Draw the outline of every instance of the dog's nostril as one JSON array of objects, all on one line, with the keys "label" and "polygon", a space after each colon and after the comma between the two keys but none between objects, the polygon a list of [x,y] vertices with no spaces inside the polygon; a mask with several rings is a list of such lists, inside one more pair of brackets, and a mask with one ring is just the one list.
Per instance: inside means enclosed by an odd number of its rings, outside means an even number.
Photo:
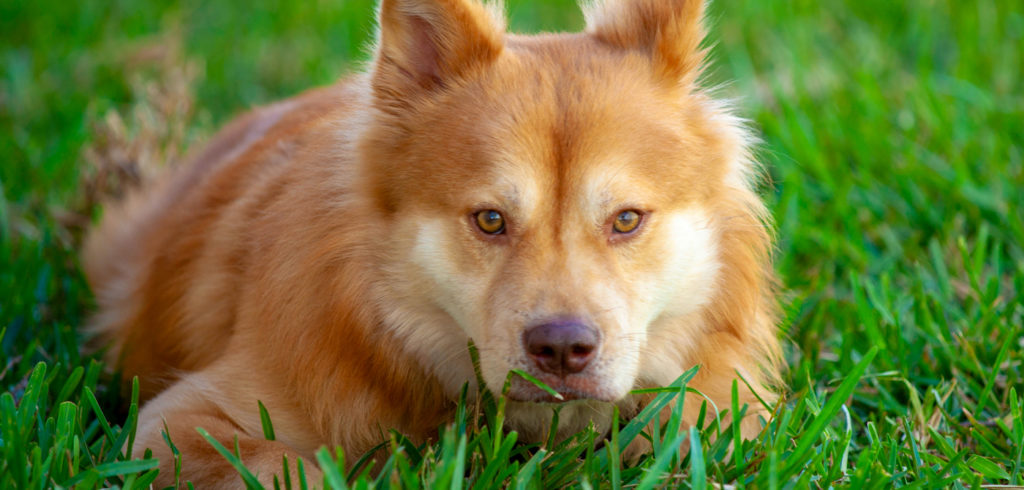
[{"label": "dog's nostril", "polygon": [[593,346],[582,345],[578,344],[574,344],[571,350],[571,354],[576,355],[586,355],[590,354],[593,350]]},{"label": "dog's nostril", "polygon": [[535,352],[534,355],[546,357],[551,357],[555,356],[555,350],[548,346],[541,346],[538,351]]},{"label": "dog's nostril", "polygon": [[595,329],[579,323],[571,322],[560,322],[540,325],[531,328],[524,332],[523,341],[527,352],[537,366],[543,371],[563,376],[580,372],[590,363],[600,342],[599,334]]}]

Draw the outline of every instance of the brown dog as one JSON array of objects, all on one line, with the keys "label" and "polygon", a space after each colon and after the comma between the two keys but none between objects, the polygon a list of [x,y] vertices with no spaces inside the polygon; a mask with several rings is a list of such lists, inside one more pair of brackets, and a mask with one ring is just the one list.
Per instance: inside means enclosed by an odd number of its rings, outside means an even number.
[{"label": "brown dog", "polygon": [[[110,359],[141,379],[145,397],[136,447],[153,449],[162,462],[162,483],[170,482],[172,462],[161,435],[165,422],[184,459],[183,477],[206,486],[238,484],[237,474],[193,428],[200,426],[227,444],[237,435],[245,463],[267,480],[281,468],[281,454],[308,459],[320,445],[339,445],[355,456],[378,444],[383,429],[395,428],[421,441],[449,418],[460,387],[475,380],[466,342],[479,347],[483,377],[489,389],[499,391],[510,369],[527,370],[566,398],[559,430],[568,435],[593,422],[607,428],[612,405],[634,414],[640,401],[630,390],[670,383],[688,367],[702,366],[691,385],[725,408],[738,371],[768,400],[779,369],[766,212],[753,189],[749,137],[736,116],[697,85],[703,60],[700,0],[608,0],[588,6],[586,33],[518,36],[505,33],[499,10],[468,0],[382,0],[376,58],[369,72],[252,112],[224,128],[192,162],[108,212],[88,243],[84,262],[100,307],[91,327],[112,343]],[[527,382],[516,381],[510,393],[508,424],[525,438],[541,438],[550,423],[552,398]],[[269,407],[279,440],[263,440],[257,400]],[[753,393],[743,387],[740,400],[761,414]],[[756,433],[759,424],[752,416],[742,423],[747,436]],[[698,403],[688,403],[685,423],[694,424]]]}]

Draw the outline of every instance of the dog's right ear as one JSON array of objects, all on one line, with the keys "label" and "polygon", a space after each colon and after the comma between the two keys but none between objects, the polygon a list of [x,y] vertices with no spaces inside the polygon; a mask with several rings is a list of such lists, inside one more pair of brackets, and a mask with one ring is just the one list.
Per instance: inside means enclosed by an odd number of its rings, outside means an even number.
[{"label": "dog's right ear", "polygon": [[503,47],[504,25],[499,6],[486,6],[475,0],[382,0],[379,12],[379,36],[372,84],[376,97],[391,104],[404,105],[402,101],[414,98],[419,94],[440,88],[475,69],[485,66],[499,55]]}]

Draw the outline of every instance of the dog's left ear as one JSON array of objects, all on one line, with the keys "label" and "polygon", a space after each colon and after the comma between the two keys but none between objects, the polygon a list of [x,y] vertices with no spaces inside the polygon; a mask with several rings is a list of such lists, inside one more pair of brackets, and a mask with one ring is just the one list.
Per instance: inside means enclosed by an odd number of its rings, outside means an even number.
[{"label": "dog's left ear", "polygon": [[705,0],[592,0],[584,6],[588,32],[603,42],[625,49],[638,50],[649,53],[658,73],[670,83],[688,86],[694,83],[699,77],[706,51],[700,47],[704,37],[703,18],[705,7]]}]

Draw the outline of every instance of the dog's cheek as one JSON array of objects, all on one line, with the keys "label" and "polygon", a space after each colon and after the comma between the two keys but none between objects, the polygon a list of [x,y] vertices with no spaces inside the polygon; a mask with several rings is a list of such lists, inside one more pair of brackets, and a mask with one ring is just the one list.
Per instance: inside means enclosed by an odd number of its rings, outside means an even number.
[{"label": "dog's cheek", "polygon": [[522,362],[517,327],[519,318],[515,313],[525,308],[519,303],[521,296],[504,294],[500,291],[522,291],[522,285],[505,276],[499,266],[504,262],[501,247],[487,245],[454,224],[439,219],[422,221],[416,227],[409,257],[418,280],[413,283],[416,290],[409,294],[428,295],[433,306],[444,311],[473,342],[480,353],[481,374],[491,390],[500,391],[509,369],[526,367]]},{"label": "dog's cheek", "polygon": [[417,294],[429,296],[436,306],[443,310],[472,338],[478,338],[480,332],[476,331],[481,322],[483,312],[480,307],[487,287],[486,272],[481,270],[475,255],[457,235],[459,230],[453,230],[442,219],[422,221],[417,227],[410,257],[415,266],[416,274],[422,278],[421,290]]},{"label": "dog's cheek", "polygon": [[718,273],[721,266],[716,231],[708,213],[699,207],[672,212],[663,222],[659,232],[662,252],[662,262],[647,277],[649,293],[649,321],[654,321],[661,317],[678,317],[692,314],[708,304],[716,290]]},{"label": "dog's cheek", "polygon": [[643,276],[646,301],[642,305],[646,338],[638,374],[641,384],[663,385],[672,382],[687,364],[703,331],[703,310],[710,303],[718,287],[721,264],[717,230],[708,213],[700,208],[690,208],[671,213],[662,220],[657,230],[650,230],[658,237],[652,237],[660,262],[655,270],[649,270]]}]

